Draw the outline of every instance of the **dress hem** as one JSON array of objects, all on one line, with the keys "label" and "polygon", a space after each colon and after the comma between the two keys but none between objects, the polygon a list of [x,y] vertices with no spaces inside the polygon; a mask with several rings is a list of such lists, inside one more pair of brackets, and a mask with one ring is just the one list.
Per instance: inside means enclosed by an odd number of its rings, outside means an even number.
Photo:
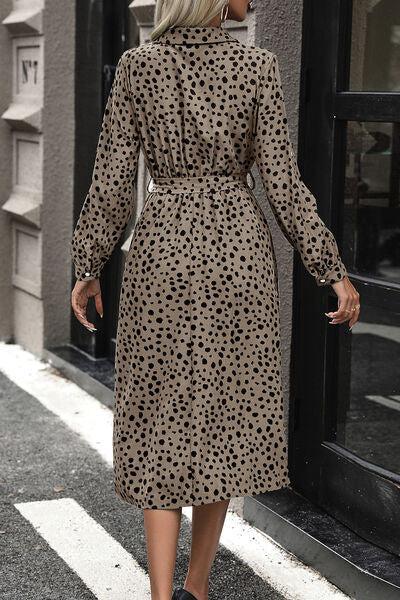
[{"label": "dress hem", "polygon": [[233,493],[235,494],[222,495],[210,501],[187,500],[187,501],[182,500],[177,504],[171,505],[169,502],[168,505],[155,505],[147,506],[144,502],[137,500],[131,496],[124,495],[120,491],[118,487],[114,486],[115,494],[122,500],[127,503],[142,509],[175,509],[194,506],[200,506],[217,502],[244,497],[252,497],[290,487],[291,481],[287,479],[287,482],[279,485],[273,486],[263,491],[257,491],[251,489],[245,493],[240,491]]}]

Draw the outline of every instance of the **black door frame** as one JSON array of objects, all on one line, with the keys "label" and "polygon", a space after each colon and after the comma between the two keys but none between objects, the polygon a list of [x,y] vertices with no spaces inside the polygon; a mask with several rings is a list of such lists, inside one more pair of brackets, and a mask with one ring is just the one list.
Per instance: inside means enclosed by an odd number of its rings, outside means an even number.
[{"label": "black door frame", "polygon": [[[396,554],[400,554],[400,522],[397,515],[400,502],[400,476],[370,463],[331,441],[336,428],[337,370],[345,367],[338,359],[339,342],[346,344],[345,336],[351,336],[346,325],[330,327],[324,313],[337,308],[336,296],[331,287],[315,289],[315,284],[304,272],[300,259],[296,256],[295,273],[293,363],[294,392],[291,396],[291,479],[296,489],[366,539]],[[305,182],[315,194],[319,204],[319,213],[334,234],[341,249],[340,225],[343,221],[343,205],[346,129],[348,121],[400,121],[400,93],[348,92],[352,13],[352,0],[304,0],[301,94],[299,120],[299,163]],[[349,274],[363,301],[392,309],[399,308],[399,286],[354,275],[348,266]]]}]

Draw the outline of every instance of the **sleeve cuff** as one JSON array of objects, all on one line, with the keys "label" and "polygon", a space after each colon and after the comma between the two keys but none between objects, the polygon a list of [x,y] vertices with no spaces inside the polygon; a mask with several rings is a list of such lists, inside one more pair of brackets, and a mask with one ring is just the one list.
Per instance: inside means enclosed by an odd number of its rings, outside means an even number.
[{"label": "sleeve cuff", "polygon": [[88,281],[101,278],[100,277],[100,272],[95,272],[97,271],[93,270],[82,268],[78,266],[75,266],[75,276],[78,281]]},{"label": "sleeve cuff", "polygon": [[346,268],[342,261],[339,258],[339,262],[333,268],[326,272],[322,274],[320,274],[315,277],[316,283],[319,286],[323,286],[332,285],[332,284],[342,280],[346,276],[348,275]]}]

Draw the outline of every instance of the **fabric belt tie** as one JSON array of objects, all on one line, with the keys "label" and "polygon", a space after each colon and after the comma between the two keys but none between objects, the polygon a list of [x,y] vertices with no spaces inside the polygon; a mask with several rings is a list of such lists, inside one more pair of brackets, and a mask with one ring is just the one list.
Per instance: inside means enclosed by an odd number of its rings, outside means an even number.
[{"label": "fabric belt tie", "polygon": [[[195,177],[179,176],[157,177],[150,179],[147,188],[147,192],[163,192],[167,193],[182,192],[196,192],[218,190],[228,187],[234,187],[238,185],[244,185],[253,189],[254,187],[254,179],[251,171],[228,175],[222,175],[214,174]],[[248,184],[248,175],[250,175],[253,183],[252,188]],[[149,183],[152,182],[152,186],[149,191]]]}]

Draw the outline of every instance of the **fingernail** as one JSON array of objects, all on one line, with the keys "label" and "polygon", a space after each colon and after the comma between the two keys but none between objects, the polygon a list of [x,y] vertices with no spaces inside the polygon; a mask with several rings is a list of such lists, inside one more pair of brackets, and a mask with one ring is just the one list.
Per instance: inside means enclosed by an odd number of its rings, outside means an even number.
[{"label": "fingernail", "polygon": [[323,313],[327,316],[330,317],[332,314],[333,313]]},{"label": "fingernail", "polygon": [[103,318],[103,314],[100,314],[100,317]]},{"label": "fingernail", "polygon": [[87,327],[87,329],[91,332],[97,331],[97,329],[95,328],[91,328]]}]

